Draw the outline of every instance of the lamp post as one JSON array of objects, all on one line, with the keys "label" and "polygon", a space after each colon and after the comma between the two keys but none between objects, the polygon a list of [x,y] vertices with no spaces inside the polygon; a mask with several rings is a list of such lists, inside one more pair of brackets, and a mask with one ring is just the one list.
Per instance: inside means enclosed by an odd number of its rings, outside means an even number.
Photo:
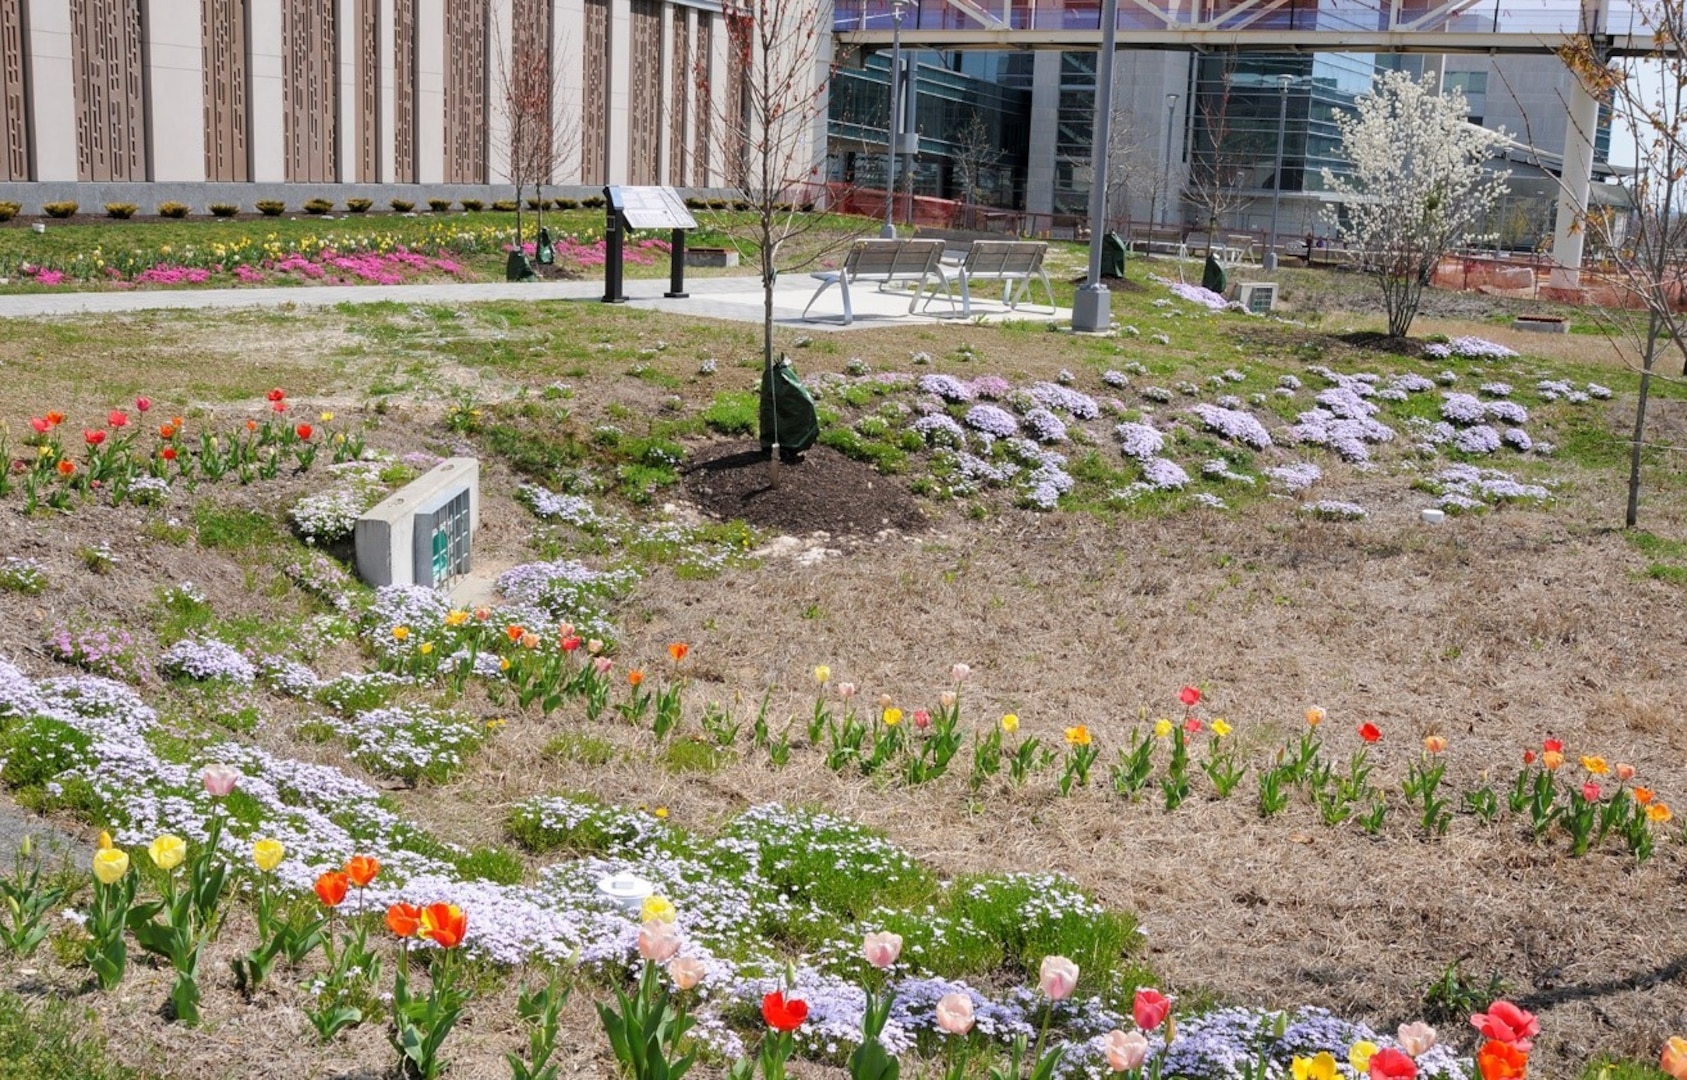
[{"label": "lamp post", "polygon": [[1086,283],[1075,295],[1072,324],[1075,332],[1101,333],[1111,329],[1109,288],[1101,282],[1102,252],[1106,231],[1106,212],[1114,65],[1116,57],[1117,0],[1104,0],[1102,45],[1098,58],[1098,81],[1094,127],[1096,135],[1092,149],[1092,186],[1090,196],[1090,250]]},{"label": "lamp post", "polygon": [[1280,98],[1279,120],[1273,181],[1273,197],[1268,240],[1262,263],[1264,271],[1275,271],[1278,264],[1277,247],[1280,198],[1282,183],[1286,121],[1286,106],[1289,89],[1294,80],[1294,76],[1280,73],[1277,77]]},{"label": "lamp post", "polygon": [[[1170,180],[1173,126],[1175,109],[1178,101],[1178,95],[1174,93],[1166,96],[1167,110],[1166,139],[1165,157],[1163,168],[1162,185],[1166,194],[1166,204],[1171,204]],[[1155,224],[1164,224],[1164,206],[1161,210],[1162,220]]]},{"label": "lamp post", "polygon": [[892,0],[893,26],[893,45],[889,84],[889,135],[887,149],[887,173],[884,223],[881,229],[881,239],[895,239],[894,211],[897,163],[900,138],[901,101],[899,92],[901,77],[900,31],[906,0]]}]

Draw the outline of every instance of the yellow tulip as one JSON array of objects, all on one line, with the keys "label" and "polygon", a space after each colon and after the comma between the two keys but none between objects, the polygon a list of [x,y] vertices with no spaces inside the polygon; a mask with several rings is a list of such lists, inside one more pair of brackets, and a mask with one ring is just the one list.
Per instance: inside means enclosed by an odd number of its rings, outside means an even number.
[{"label": "yellow tulip", "polygon": [[1078,725],[1073,727],[1066,728],[1064,733],[1066,742],[1073,746],[1089,746],[1092,740],[1086,725]]},{"label": "yellow tulip", "polygon": [[814,678],[818,684],[823,685],[827,683],[831,674],[830,666],[824,665],[815,666],[814,673]]},{"label": "yellow tulip", "polygon": [[180,838],[170,834],[164,834],[155,839],[149,846],[148,851],[152,860],[159,869],[169,871],[180,865],[185,859],[187,851],[185,842]]},{"label": "yellow tulip", "polygon": [[112,838],[109,831],[103,830],[98,835],[96,847],[101,850],[110,849],[114,846]]},{"label": "yellow tulip", "polygon": [[1170,736],[1173,729],[1173,725],[1169,719],[1161,718],[1156,723],[1154,727],[1154,733],[1156,737],[1165,738]]},{"label": "yellow tulip", "polygon": [[1233,729],[1227,722],[1222,719],[1215,719],[1210,726],[1214,735],[1220,738],[1228,736]]},{"label": "yellow tulip", "polygon": [[646,922],[656,921],[666,923],[674,923],[677,919],[677,912],[673,904],[664,897],[657,895],[653,895],[644,899],[641,909],[641,922]]},{"label": "yellow tulip", "polygon": [[1329,1052],[1321,1052],[1311,1059],[1297,1057],[1292,1060],[1292,1072],[1293,1080],[1338,1080],[1336,1059]]},{"label": "yellow tulip", "polygon": [[449,612],[445,618],[445,624],[449,627],[458,627],[463,625],[469,620],[469,612],[463,609],[454,609]]},{"label": "yellow tulip", "polygon": [[883,720],[886,725],[892,727],[897,725],[901,722],[903,715],[902,710],[892,707],[886,709],[883,714]]},{"label": "yellow tulip", "polygon": [[284,858],[285,850],[281,842],[269,838],[257,840],[253,846],[252,857],[255,864],[260,871],[267,872],[273,871]]},{"label": "yellow tulip", "polygon": [[93,860],[93,873],[97,880],[104,885],[112,885],[125,876],[129,869],[130,860],[128,854],[122,850],[105,846],[97,851]]},{"label": "yellow tulip", "polygon": [[1349,1051],[1349,1063],[1358,1074],[1365,1074],[1369,1069],[1370,1060],[1378,1052],[1378,1046],[1374,1043],[1367,1040],[1360,1040],[1353,1044]]},{"label": "yellow tulip", "polygon": [[1017,732],[1019,725],[1019,719],[1016,714],[1009,713],[1004,715],[1001,720],[1001,727],[1004,732],[1010,734]]},{"label": "yellow tulip", "polygon": [[418,647],[418,651],[420,655],[429,655],[433,650],[433,643],[423,641]]}]

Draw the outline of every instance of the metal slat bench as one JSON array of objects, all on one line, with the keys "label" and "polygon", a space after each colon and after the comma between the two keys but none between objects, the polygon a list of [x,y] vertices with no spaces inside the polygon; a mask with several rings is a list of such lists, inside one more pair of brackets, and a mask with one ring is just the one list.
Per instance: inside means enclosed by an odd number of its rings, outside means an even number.
[{"label": "metal slat bench", "polygon": [[1041,280],[1052,311],[1056,306],[1050,281],[1043,266],[1047,245],[1041,242],[980,240],[972,243],[958,271],[963,317],[971,314],[971,284],[976,281],[998,281],[1003,283],[1003,303],[1013,311],[1022,300],[1030,301],[1033,280]]},{"label": "metal slat bench", "polygon": [[934,280],[933,297],[937,295],[935,288],[940,283],[953,309],[954,305],[953,288],[941,263],[945,248],[943,240],[879,240],[857,240],[851,247],[843,266],[837,270],[814,272],[810,276],[822,282],[801,315],[806,320],[815,301],[830,287],[838,285],[843,299],[843,325],[849,325],[854,319],[850,291],[851,283],[872,282],[882,285],[913,282],[915,290],[908,309],[912,315],[925,292],[926,283]]}]

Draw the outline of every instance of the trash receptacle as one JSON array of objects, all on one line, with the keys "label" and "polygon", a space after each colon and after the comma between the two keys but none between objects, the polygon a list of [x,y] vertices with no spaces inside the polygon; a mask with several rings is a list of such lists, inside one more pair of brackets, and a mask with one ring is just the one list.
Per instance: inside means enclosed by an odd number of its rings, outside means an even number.
[{"label": "trash receptacle", "polygon": [[1125,274],[1125,266],[1127,251],[1126,243],[1117,232],[1108,232],[1103,240],[1101,267],[1101,273],[1103,277],[1123,278]]}]

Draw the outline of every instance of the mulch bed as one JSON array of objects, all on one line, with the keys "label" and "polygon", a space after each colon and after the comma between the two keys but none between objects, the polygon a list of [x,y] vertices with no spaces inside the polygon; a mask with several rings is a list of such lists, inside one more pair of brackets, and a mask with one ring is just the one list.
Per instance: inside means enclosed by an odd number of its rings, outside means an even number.
[{"label": "mulch bed", "polygon": [[764,462],[757,442],[737,441],[698,449],[684,475],[685,490],[692,501],[707,514],[721,520],[741,519],[757,527],[800,536],[819,531],[842,536],[869,536],[887,529],[909,532],[926,528],[930,520],[902,483],[823,445],[809,449],[798,464]]}]

